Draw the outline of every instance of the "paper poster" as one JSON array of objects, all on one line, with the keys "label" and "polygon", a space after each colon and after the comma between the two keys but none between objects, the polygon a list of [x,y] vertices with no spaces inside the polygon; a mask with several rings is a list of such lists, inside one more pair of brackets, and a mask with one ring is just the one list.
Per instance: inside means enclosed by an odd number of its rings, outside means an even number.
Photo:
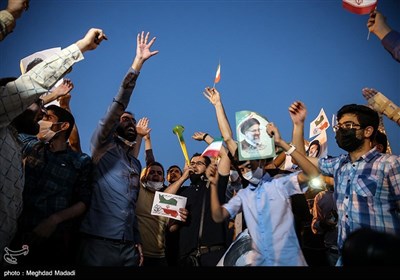
[{"label": "paper poster", "polygon": [[249,111],[240,111],[236,113],[236,129],[238,145],[238,152],[240,161],[262,159],[274,157],[276,156],[275,149],[274,139],[268,135],[266,130],[266,126],[269,122],[265,117],[255,112]]},{"label": "paper poster", "polygon": [[321,158],[328,156],[327,139],[326,131],[325,130],[312,140],[311,139],[306,147],[306,155],[310,157],[314,157]]},{"label": "paper poster", "polygon": [[182,220],[179,213],[179,208],[185,208],[186,206],[187,198],[182,196],[161,192],[156,191],[153,202],[151,213],[153,215],[161,216],[178,220]]},{"label": "paper poster", "polygon": [[56,48],[52,48],[37,52],[28,56],[24,58],[20,61],[20,65],[21,73],[24,74],[25,74],[26,70],[28,65],[37,58],[44,60],[49,57],[57,53],[61,52],[61,47],[54,47]]},{"label": "paper poster", "polygon": [[[55,47],[57,48],[52,48],[37,52],[28,56],[24,58],[20,61],[20,65],[21,73],[25,74],[27,68],[30,63],[37,59],[45,60],[46,58],[50,57],[55,54],[61,52],[61,47]],[[57,87],[62,84],[63,80],[63,78],[62,78],[48,91],[50,92],[43,94],[45,95],[49,94],[51,92]],[[55,105],[60,106],[59,101],[55,100],[45,105],[47,106],[50,105]]]},{"label": "paper poster", "polygon": [[312,138],[319,134],[330,126],[329,121],[323,109],[321,109],[319,114],[316,119],[313,120],[310,124],[310,133],[309,138]]}]

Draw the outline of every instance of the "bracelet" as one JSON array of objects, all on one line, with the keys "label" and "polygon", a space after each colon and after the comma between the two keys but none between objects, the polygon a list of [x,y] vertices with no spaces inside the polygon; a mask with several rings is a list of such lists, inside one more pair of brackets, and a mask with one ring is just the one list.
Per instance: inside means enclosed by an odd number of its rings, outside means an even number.
[{"label": "bracelet", "polygon": [[286,151],[285,152],[286,155],[291,155],[296,149],[296,147],[294,145],[290,144],[288,145],[290,145],[290,149]]},{"label": "bracelet", "polygon": [[204,142],[205,140],[205,138],[210,134],[206,133],[205,133],[202,139]]}]

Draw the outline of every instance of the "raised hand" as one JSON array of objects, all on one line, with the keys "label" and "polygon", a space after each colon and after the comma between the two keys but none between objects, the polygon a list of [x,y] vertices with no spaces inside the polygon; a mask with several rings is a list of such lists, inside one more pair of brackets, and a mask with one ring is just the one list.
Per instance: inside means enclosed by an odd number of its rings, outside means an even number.
[{"label": "raised hand", "polygon": [[293,123],[296,124],[304,124],[305,119],[307,114],[307,110],[303,102],[299,101],[296,101],[292,103],[288,109],[289,111],[289,113]]},{"label": "raised hand", "polygon": [[53,90],[53,93],[55,93],[57,97],[58,98],[63,96],[66,95],[71,92],[74,87],[74,86],[73,82],[69,79],[64,79],[62,83],[63,84],[61,84]]},{"label": "raised hand", "polygon": [[68,93],[58,98],[59,104],[60,102],[60,107],[65,109],[69,110],[69,107],[70,101],[72,97],[70,93]]},{"label": "raised hand", "polygon": [[367,24],[369,31],[373,33],[381,40],[391,31],[391,28],[387,25],[385,16],[383,14],[376,10],[375,10],[370,13],[370,15]]},{"label": "raised hand", "polygon": [[215,106],[217,104],[221,102],[220,95],[218,91],[214,88],[206,87],[204,92],[203,93],[203,94],[210,102],[211,103]]},{"label": "raised hand", "polygon": [[280,146],[281,141],[282,141],[278,128],[271,122],[269,123],[268,123],[266,127],[266,131],[269,136],[274,138],[274,141],[276,145]]},{"label": "raised hand", "polygon": [[207,134],[203,132],[195,132],[192,136],[193,139],[199,141],[203,141],[203,137]]},{"label": "raised hand", "polygon": [[363,88],[362,90],[362,94],[367,101],[371,98],[375,96],[378,92],[378,91],[372,88]]},{"label": "raised hand", "polygon": [[28,10],[29,6],[29,0],[9,0],[8,3],[6,10],[12,14],[15,19],[17,19],[21,17],[23,12]]},{"label": "raised hand", "polygon": [[152,130],[148,127],[149,121],[150,120],[146,117],[140,118],[136,125],[136,129],[138,134],[139,135],[143,137],[144,137],[150,133],[151,131]]},{"label": "raised hand", "polygon": [[91,28],[87,33],[84,38],[83,38],[76,42],[76,44],[83,54],[86,51],[96,49],[99,44],[104,40],[108,40],[102,29],[95,28]]}]

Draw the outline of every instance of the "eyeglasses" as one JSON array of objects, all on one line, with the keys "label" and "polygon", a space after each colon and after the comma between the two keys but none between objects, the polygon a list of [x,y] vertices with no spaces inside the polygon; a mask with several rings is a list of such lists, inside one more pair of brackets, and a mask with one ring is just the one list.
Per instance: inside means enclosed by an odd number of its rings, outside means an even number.
[{"label": "eyeglasses", "polygon": [[196,165],[198,166],[205,165],[203,166],[207,165],[203,162],[199,161],[195,162],[191,162],[190,165],[192,166]]},{"label": "eyeglasses", "polygon": [[343,123],[339,123],[334,126],[333,127],[334,132],[336,132],[341,128],[348,130],[355,128],[356,130],[358,126],[360,130],[361,129],[362,129],[361,125],[359,124],[357,124],[351,121],[350,121]]}]

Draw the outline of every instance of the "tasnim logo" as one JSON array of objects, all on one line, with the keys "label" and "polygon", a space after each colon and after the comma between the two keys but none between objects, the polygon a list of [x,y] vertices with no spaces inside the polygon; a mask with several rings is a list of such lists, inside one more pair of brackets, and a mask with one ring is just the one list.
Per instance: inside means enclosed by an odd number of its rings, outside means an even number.
[{"label": "tasnim logo", "polygon": [[22,255],[26,256],[29,252],[29,246],[27,245],[23,245],[21,250],[14,251],[9,249],[10,248],[5,247],[5,253],[3,257],[6,262],[10,264],[18,264],[17,262],[17,258],[14,257]]}]

